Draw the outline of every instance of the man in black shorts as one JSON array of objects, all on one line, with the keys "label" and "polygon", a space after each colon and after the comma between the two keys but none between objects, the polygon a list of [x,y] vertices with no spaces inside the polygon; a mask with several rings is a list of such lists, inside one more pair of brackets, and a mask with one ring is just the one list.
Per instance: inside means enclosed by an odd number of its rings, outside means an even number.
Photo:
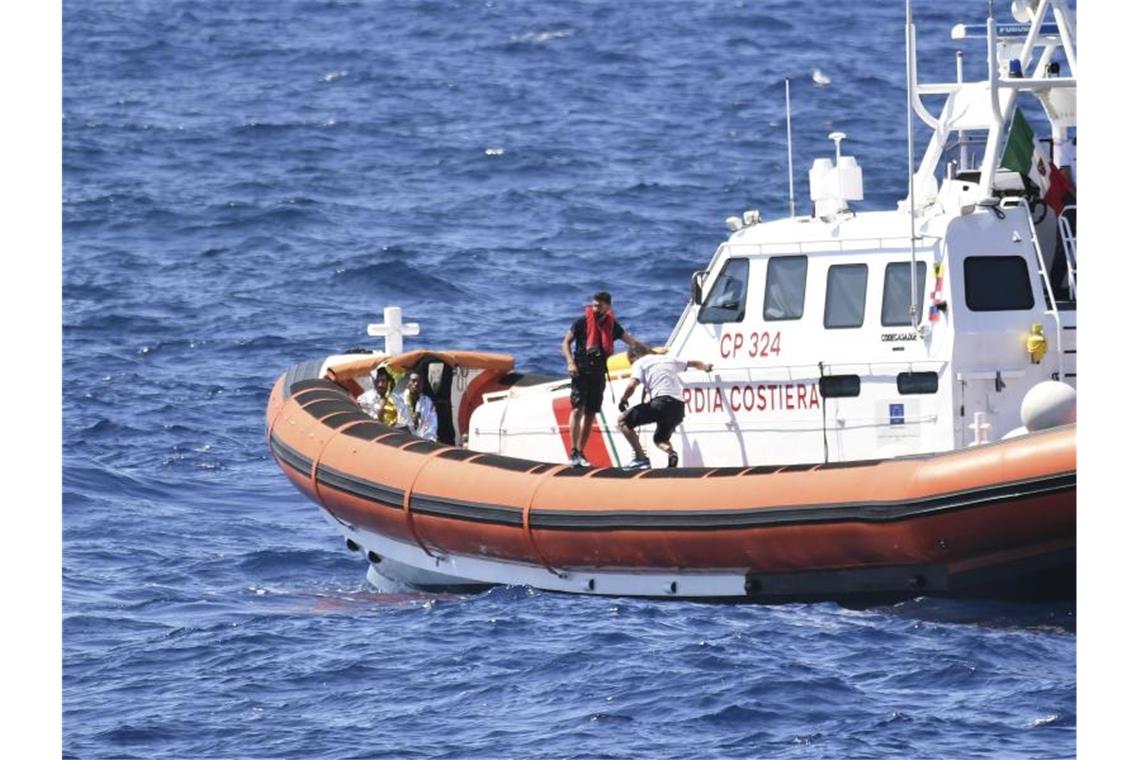
[{"label": "man in black shorts", "polygon": [[601,291],[593,295],[593,302],[565,333],[562,350],[572,382],[571,399],[572,410],[569,421],[572,450],[570,460],[572,465],[580,467],[591,466],[583,454],[596,415],[601,409],[607,374],[606,369],[607,359],[614,351],[614,341],[620,339],[632,347],[648,350],[639,340],[624,330],[613,313],[611,294]]},{"label": "man in black shorts", "polygon": [[[625,469],[644,469],[651,466],[634,428],[651,423],[657,424],[653,439],[658,448],[668,454],[668,467],[677,467],[678,457],[670,442],[671,435],[684,418],[683,388],[678,374],[688,368],[695,368],[710,372],[713,365],[697,360],[686,361],[640,349],[631,349],[629,353],[633,363],[630,381],[619,403],[619,409],[624,413],[619,422],[619,428],[634,450],[635,458]],[[629,397],[641,383],[645,385],[650,400],[627,410]]]}]

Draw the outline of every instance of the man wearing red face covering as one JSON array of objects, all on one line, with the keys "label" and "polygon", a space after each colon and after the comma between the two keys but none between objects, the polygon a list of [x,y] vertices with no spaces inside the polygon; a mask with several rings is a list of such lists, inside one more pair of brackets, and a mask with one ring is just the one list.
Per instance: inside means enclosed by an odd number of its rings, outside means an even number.
[{"label": "man wearing red face covering", "polygon": [[[615,340],[620,339],[629,345],[649,349],[636,338],[624,330],[613,313],[611,294],[601,291],[594,295],[592,304],[586,307],[583,316],[577,319],[566,333],[562,345],[562,352],[567,362],[567,368],[572,380],[571,400],[572,410],[569,420],[572,449],[569,462],[575,467],[589,467],[590,463],[583,454],[596,415],[601,409],[606,378],[606,361],[613,352]],[[571,352],[571,342],[575,346]]]}]

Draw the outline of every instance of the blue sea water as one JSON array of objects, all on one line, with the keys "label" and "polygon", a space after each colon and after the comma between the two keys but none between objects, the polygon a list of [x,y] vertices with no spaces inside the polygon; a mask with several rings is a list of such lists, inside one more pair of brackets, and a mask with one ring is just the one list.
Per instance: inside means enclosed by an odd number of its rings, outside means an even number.
[{"label": "blue sea water", "polygon": [[[804,208],[810,159],[833,152],[827,133],[841,129],[864,168],[867,208],[890,206],[906,192],[902,2],[854,4],[751,2],[426,1],[422,2],[65,0],[63,4],[63,748],[65,757],[217,758],[693,758],[1063,758],[1075,755],[1076,693],[1074,607],[924,599],[858,611],[831,604],[756,606],[573,597],[508,587],[470,596],[376,594],[364,580],[365,567],[279,472],[264,445],[262,412],[275,376],[295,362],[370,342],[363,328],[390,304],[424,327],[412,344],[509,352],[528,369],[558,372],[560,336],[592,291],[609,288],[623,324],[646,341],[663,341],[686,299],[689,272],[703,267],[723,235],[723,217],[754,207],[770,218],[787,213],[783,78],[792,78],[797,197]],[[953,79],[952,23],[984,20],[986,2],[916,5],[923,79]],[[984,51],[967,48],[967,71],[979,73]],[[828,88],[812,85],[813,67],[832,78]]]}]

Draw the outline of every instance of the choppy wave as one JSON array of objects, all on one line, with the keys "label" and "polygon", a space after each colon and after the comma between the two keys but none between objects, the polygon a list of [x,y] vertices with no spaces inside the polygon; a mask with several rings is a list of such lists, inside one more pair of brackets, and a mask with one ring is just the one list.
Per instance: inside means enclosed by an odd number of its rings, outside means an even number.
[{"label": "choppy wave", "polygon": [[433,298],[461,296],[465,291],[447,279],[447,270],[436,269],[438,274],[430,274],[424,264],[416,262],[416,255],[410,251],[405,252],[395,251],[377,255],[375,263],[356,265],[337,270],[336,276],[341,279],[346,287],[363,290],[381,297],[397,298],[406,293],[430,293]]}]

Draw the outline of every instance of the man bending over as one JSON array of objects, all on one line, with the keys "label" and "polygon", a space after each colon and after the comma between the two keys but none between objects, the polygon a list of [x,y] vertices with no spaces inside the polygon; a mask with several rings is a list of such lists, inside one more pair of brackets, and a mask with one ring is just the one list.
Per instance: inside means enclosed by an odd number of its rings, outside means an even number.
[{"label": "man bending over", "polygon": [[[697,360],[684,361],[665,355],[658,355],[642,347],[629,350],[632,367],[631,378],[619,403],[619,410],[624,413],[619,421],[619,428],[634,450],[635,458],[625,469],[645,469],[651,465],[634,429],[653,422],[657,425],[653,438],[654,444],[668,455],[668,467],[677,467],[678,457],[670,442],[671,435],[684,418],[683,390],[679,373],[688,368],[695,368],[710,372],[713,365]],[[637,387],[643,383],[650,400],[627,410],[629,398]]]}]

